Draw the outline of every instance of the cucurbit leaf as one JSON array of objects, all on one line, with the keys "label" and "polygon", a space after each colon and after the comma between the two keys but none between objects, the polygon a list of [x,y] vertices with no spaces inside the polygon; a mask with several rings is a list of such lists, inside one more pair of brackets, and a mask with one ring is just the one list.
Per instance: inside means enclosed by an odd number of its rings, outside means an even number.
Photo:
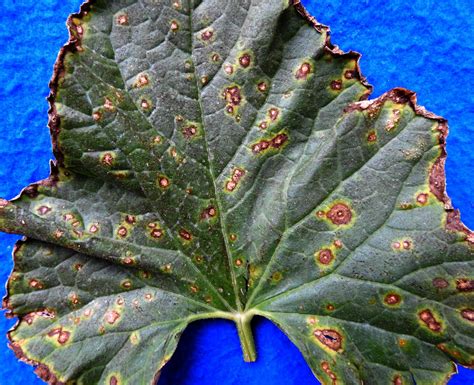
[{"label": "cucurbit leaf", "polygon": [[50,384],[153,384],[175,350],[180,334],[192,320],[224,317],[236,322],[246,361],[256,360],[250,322],[255,314],[273,320],[298,347],[315,374],[324,384],[444,384],[455,370],[455,363],[473,366],[474,279],[473,234],[464,226],[446,194],[444,169],[447,121],[419,107],[414,93],[400,87],[369,101],[371,87],[360,73],[357,52],[343,53],[329,41],[329,29],[312,18],[298,1],[89,0],[68,21],[70,41],[60,52],[51,83],[50,126],[55,156],[49,178],[25,188],[16,200],[0,200],[0,229],[28,236],[16,245],[5,307],[20,320],[8,336],[18,357],[36,366],[38,375]]}]

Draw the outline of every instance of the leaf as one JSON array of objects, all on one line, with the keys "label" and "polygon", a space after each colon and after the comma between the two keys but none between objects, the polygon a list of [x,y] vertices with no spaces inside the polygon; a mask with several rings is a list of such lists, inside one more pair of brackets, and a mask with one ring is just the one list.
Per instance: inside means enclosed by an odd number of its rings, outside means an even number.
[{"label": "leaf", "polygon": [[417,106],[415,93],[399,87],[369,102],[371,88],[359,72],[357,52],[344,53],[330,43],[329,29],[312,18],[298,1],[255,1],[89,0],[68,21],[71,37],[59,56],[51,83],[50,124],[55,155],[50,178],[29,186],[13,201],[0,200],[0,229],[28,236],[15,247],[15,264],[4,305],[20,321],[8,336],[18,357],[36,366],[38,375],[50,384],[152,384],[175,350],[180,335],[190,322],[208,317],[235,320],[246,361],[256,360],[250,322],[255,315],[273,320],[298,347],[316,375],[324,384],[444,384],[455,370],[454,362],[473,367],[474,314],[473,233],[462,224],[445,191],[446,121]]}]

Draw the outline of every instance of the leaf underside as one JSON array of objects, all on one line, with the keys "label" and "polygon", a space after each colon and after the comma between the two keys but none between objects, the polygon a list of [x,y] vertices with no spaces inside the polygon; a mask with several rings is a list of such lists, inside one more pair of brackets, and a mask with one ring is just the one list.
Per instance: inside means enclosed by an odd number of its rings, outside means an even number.
[{"label": "leaf underside", "polygon": [[180,334],[191,321],[207,318],[224,318],[236,321],[246,361],[256,359],[249,323],[255,314],[272,320],[295,343],[319,380],[325,384],[445,384],[456,368],[453,362],[472,367],[474,350],[474,281],[473,234],[462,224],[445,191],[446,121],[417,106],[415,93],[399,88],[369,102],[371,88],[359,72],[357,52],[344,53],[330,43],[328,28],[314,20],[298,1],[276,0],[90,0],[68,22],[71,38],[59,55],[51,85],[49,124],[56,158],[49,178],[29,186],[13,201],[0,200],[0,230],[26,235],[16,246],[5,306],[19,321],[8,337],[18,357],[36,366],[38,375],[50,384],[154,384],[176,348]]}]

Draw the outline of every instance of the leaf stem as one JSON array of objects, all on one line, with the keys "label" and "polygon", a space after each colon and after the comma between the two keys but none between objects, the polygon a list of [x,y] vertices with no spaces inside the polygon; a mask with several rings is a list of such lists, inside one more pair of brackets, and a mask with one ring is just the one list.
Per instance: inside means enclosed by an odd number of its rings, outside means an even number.
[{"label": "leaf stem", "polygon": [[245,313],[247,314],[238,313],[235,318],[236,323],[239,337],[243,354],[244,362],[256,362],[256,352],[254,340],[251,327],[251,321],[253,317],[253,313]]}]

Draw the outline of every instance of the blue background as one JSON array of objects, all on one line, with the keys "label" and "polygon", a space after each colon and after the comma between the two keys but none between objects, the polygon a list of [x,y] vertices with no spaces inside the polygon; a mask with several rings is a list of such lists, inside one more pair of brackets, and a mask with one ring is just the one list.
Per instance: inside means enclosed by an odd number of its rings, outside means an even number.
[{"label": "blue background", "polygon": [[[402,86],[417,91],[420,104],[450,120],[447,169],[448,190],[455,207],[462,209],[464,223],[474,229],[474,183],[471,175],[474,167],[474,29],[474,2],[470,0],[307,0],[303,1],[320,22],[331,25],[334,42],[344,50],[352,49],[363,53],[362,70],[375,87],[374,97],[396,86]],[[21,188],[48,175],[48,161],[51,157],[49,132],[46,127],[48,83],[56,56],[67,35],[64,23],[68,14],[78,9],[82,0],[1,0],[0,25],[0,167],[0,196],[10,198],[17,194]],[[174,357],[164,371],[160,385],[198,385],[270,384],[275,385],[318,384],[298,351],[280,331],[267,321],[260,319],[254,325],[259,358],[255,364],[246,364],[242,361],[239,343],[233,324],[223,321],[209,321],[192,324],[185,333]],[[0,385],[43,384],[34,374],[31,367],[18,362],[6,345],[5,333],[15,323],[0,316]],[[16,236],[0,234],[0,282],[5,282],[12,267],[11,252]],[[460,368],[460,374],[453,377],[449,384],[474,385],[474,371]]]}]

